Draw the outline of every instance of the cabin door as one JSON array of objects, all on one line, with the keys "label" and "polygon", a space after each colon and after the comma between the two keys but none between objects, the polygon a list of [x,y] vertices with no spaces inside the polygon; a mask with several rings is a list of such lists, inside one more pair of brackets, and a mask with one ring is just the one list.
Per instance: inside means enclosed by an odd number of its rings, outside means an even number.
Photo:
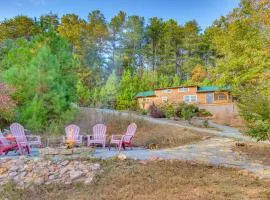
[{"label": "cabin door", "polygon": [[207,93],[206,96],[206,103],[209,104],[213,103],[213,93]]}]

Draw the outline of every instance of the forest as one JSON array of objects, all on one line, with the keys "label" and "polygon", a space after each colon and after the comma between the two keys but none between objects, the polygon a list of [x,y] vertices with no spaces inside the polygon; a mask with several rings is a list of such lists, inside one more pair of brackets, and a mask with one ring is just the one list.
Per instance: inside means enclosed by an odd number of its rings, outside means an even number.
[{"label": "forest", "polygon": [[248,133],[260,140],[270,140],[270,4],[269,0],[242,0],[239,6],[226,16],[222,16],[211,25],[203,31],[195,20],[180,24],[174,19],[165,20],[156,16],[146,20],[143,16],[129,15],[125,11],[121,11],[109,21],[99,10],[90,11],[86,20],[73,13],[67,14],[60,17],[56,14],[50,13],[34,18],[21,15],[0,22],[0,119],[2,124],[16,119],[32,130],[54,132],[63,124],[75,116],[76,105],[127,110],[136,110],[135,96],[138,92],[163,87],[183,85],[204,85],[231,86],[233,94],[236,98],[241,114],[245,120],[248,128]]}]

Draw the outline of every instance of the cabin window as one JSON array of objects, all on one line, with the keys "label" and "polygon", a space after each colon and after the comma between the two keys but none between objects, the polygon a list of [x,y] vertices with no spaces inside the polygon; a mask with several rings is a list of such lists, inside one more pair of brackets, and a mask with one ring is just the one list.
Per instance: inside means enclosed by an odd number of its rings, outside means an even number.
[{"label": "cabin window", "polygon": [[179,87],[178,92],[184,93],[189,91],[189,88],[180,88]]},{"label": "cabin window", "polygon": [[162,103],[164,103],[168,102],[168,98],[165,96],[163,96],[162,99]]},{"label": "cabin window", "polygon": [[184,102],[188,103],[197,102],[197,95],[185,95],[183,99],[184,101]]},{"label": "cabin window", "polygon": [[227,95],[224,93],[215,93],[214,96],[214,100],[216,101],[220,101],[227,100]]},{"label": "cabin window", "polygon": [[170,89],[165,89],[167,90],[163,90],[163,93],[171,93],[173,91]]}]

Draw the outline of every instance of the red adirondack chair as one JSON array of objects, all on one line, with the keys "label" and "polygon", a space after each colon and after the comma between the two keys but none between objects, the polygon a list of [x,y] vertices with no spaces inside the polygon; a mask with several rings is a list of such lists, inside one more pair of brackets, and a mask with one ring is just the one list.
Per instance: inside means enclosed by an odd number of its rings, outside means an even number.
[{"label": "red adirondack chair", "polygon": [[24,129],[24,127],[18,123],[12,123],[10,126],[10,130],[13,136],[15,137],[17,145],[18,145],[18,149],[20,153],[20,155],[23,155],[24,153],[24,149],[29,155],[30,153],[30,145],[31,145],[27,140]]},{"label": "red adirondack chair", "polygon": [[93,135],[87,135],[88,141],[87,143],[89,147],[92,144],[101,144],[105,149],[106,141],[106,125],[102,124],[96,124],[93,128]]},{"label": "red adirondack chair", "polygon": [[1,156],[4,151],[5,155],[7,155],[9,151],[14,150],[17,148],[17,144],[16,143],[12,143],[5,138],[2,134],[0,130],[0,154]]},{"label": "red adirondack chair", "polygon": [[80,129],[80,127],[76,125],[72,124],[70,125],[68,125],[65,129],[66,134],[67,135],[63,136],[63,143],[70,142],[74,142],[76,144],[82,144],[82,140],[83,136],[81,135],[79,135]]},{"label": "red adirondack chair", "polygon": [[131,123],[128,127],[126,132],[122,135],[112,135],[111,138],[109,148],[110,149],[111,144],[116,144],[114,145],[118,146],[120,152],[122,146],[124,150],[126,146],[128,146],[132,148],[132,140],[135,134],[137,127],[138,126],[134,123]]}]

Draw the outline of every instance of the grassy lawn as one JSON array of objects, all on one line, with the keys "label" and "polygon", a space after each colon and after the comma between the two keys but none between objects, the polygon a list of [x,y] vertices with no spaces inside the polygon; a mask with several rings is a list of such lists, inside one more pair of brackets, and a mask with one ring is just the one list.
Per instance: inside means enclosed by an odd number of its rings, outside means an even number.
[{"label": "grassy lawn", "polygon": [[134,140],[134,144],[137,146],[145,147],[152,143],[157,144],[159,148],[173,147],[195,142],[202,140],[205,136],[209,136],[211,134],[201,133],[176,126],[171,126],[159,124],[155,124],[145,120],[140,120],[135,118],[130,115],[128,117],[124,116],[114,113],[100,113],[90,109],[82,109],[78,115],[74,123],[81,127],[81,131],[91,135],[92,127],[97,123],[103,123],[107,125],[107,138],[109,143],[110,135],[115,134],[123,134],[127,127],[131,122],[135,122],[138,127]]},{"label": "grassy lawn", "polygon": [[270,166],[270,145],[268,144],[249,143],[248,143],[243,146],[235,146],[234,145],[233,150],[238,152],[244,155],[246,155],[253,160],[255,160],[261,163],[261,164],[268,165]]},{"label": "grassy lawn", "polygon": [[90,185],[77,184],[75,185],[44,185],[25,190],[14,189],[13,185],[8,185],[1,187],[0,192],[1,198],[16,199],[48,199],[46,200],[54,199],[61,200],[78,199],[76,200],[85,199],[97,200],[106,199],[146,199],[155,199],[159,200],[171,199],[220,199],[266,199],[270,199],[269,180],[260,180],[248,175],[243,175],[237,170],[229,168],[215,167],[198,164],[193,164],[177,161],[155,161],[144,163],[129,160],[125,161],[117,161],[111,160],[109,161],[103,161],[104,172],[98,175]]}]

